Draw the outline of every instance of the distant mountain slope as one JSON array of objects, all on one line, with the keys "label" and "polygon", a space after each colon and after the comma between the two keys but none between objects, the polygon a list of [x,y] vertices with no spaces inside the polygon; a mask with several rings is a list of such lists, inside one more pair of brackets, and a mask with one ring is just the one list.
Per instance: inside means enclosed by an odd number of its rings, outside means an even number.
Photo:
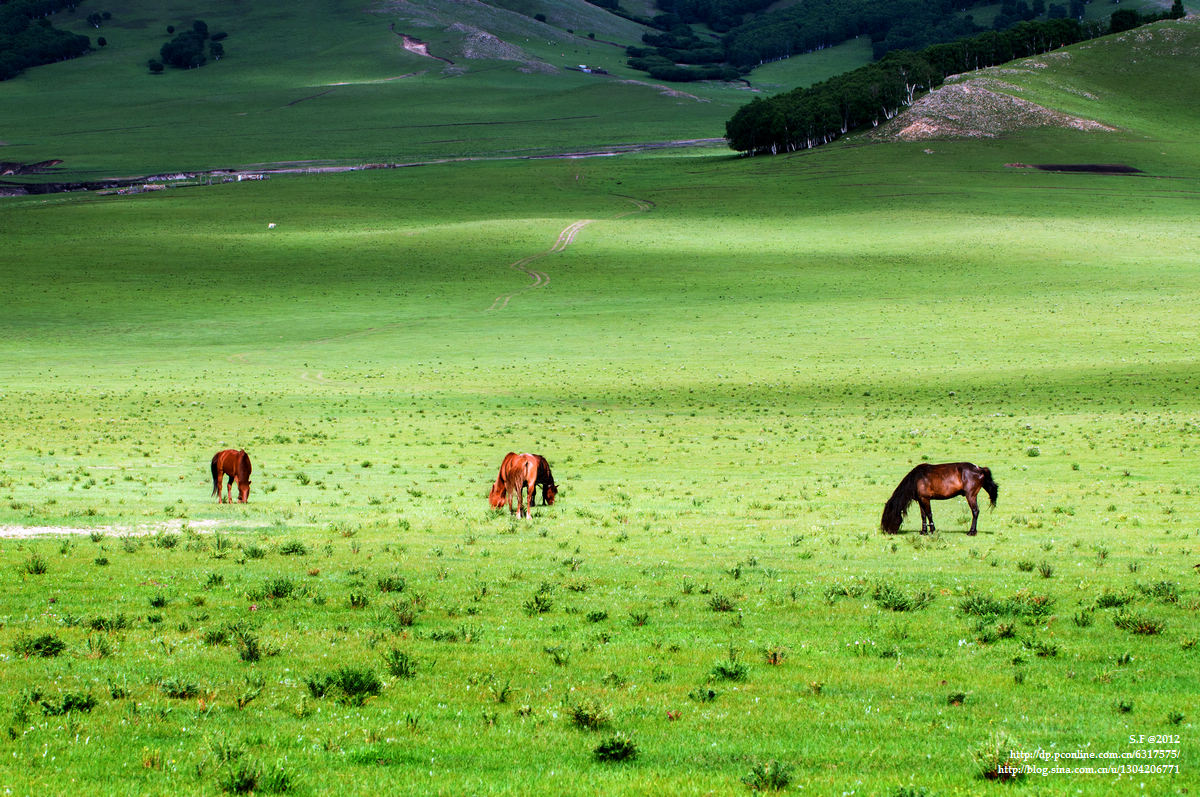
[{"label": "distant mountain slope", "polygon": [[[455,56],[469,60],[492,59],[521,62],[529,67],[539,64],[551,71],[560,65],[566,49],[573,49],[586,39],[589,47],[610,48],[615,56],[623,56],[623,46],[640,40],[645,28],[580,0],[565,0],[554,4],[544,13],[538,10],[528,14],[510,10],[500,3],[489,4],[478,0],[383,0],[370,11],[395,19],[397,28],[418,37],[424,32],[437,35],[448,47],[448,52],[433,52],[453,60]],[[531,10],[543,6],[530,3]],[[538,20],[535,15],[545,16],[545,21]]]}]

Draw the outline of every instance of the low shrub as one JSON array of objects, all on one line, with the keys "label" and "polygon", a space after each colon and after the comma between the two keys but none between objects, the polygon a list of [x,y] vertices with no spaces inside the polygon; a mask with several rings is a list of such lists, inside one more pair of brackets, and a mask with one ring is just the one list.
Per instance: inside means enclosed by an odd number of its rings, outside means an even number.
[{"label": "low shrub", "polygon": [[391,648],[382,655],[385,665],[389,673],[395,677],[408,679],[415,677],[417,670],[417,660],[407,653],[395,648]]},{"label": "low shrub", "polygon": [[599,730],[610,724],[612,718],[611,711],[596,699],[588,699],[569,707],[568,711],[569,717],[576,727],[586,730]]},{"label": "low shrub", "polygon": [[909,595],[888,582],[884,581],[876,584],[872,591],[872,597],[881,608],[897,612],[914,611],[923,608],[933,601],[935,595],[925,590],[921,590]]},{"label": "low shrub", "polygon": [[1114,615],[1114,625],[1118,628],[1138,635],[1156,635],[1161,633],[1165,627],[1165,622],[1160,619],[1123,609]]},{"label": "low shrub", "polygon": [[622,733],[617,733],[603,741],[593,749],[593,755],[596,760],[602,762],[618,762],[635,760],[638,755],[639,751],[634,741]]},{"label": "low shrub", "polygon": [[341,702],[357,706],[362,705],[368,697],[380,694],[383,685],[376,674],[367,667],[343,666],[333,673],[320,676],[310,676],[304,680],[312,697],[320,698],[331,696]]},{"label": "low shrub", "polygon": [[45,658],[51,658],[60,655],[66,648],[66,643],[54,634],[45,634],[34,637],[23,635],[19,636],[13,643],[13,651],[19,656],[26,658],[34,657]]},{"label": "low shrub", "polygon": [[995,730],[988,737],[971,750],[971,756],[976,768],[977,776],[987,780],[1010,781],[1020,777],[1020,763],[1009,756],[1014,751],[1022,749],[1019,743],[1004,730]]},{"label": "low shrub", "polygon": [[781,791],[787,787],[791,780],[790,768],[787,764],[774,760],[756,763],[747,774],[741,779],[752,791]]}]

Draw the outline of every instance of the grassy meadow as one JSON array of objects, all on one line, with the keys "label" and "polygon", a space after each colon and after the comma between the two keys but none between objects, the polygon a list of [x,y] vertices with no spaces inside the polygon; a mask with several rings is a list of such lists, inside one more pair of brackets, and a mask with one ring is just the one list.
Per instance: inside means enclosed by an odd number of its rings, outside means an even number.
[{"label": "grassy meadow", "polygon": [[[0,787],[12,793],[320,793],[336,782],[355,793],[743,794],[783,786],[793,793],[899,795],[1009,794],[1015,786],[981,777],[1011,752],[1090,753],[1128,758],[1029,762],[1042,766],[1150,765],[1159,771],[1024,776],[1021,794],[1183,794],[1195,780],[1200,577],[1197,360],[1200,276],[1196,269],[1197,146],[1185,136],[1187,82],[1148,119],[1129,101],[1112,135],[1042,130],[995,140],[836,145],[792,157],[737,159],[718,149],[573,160],[481,162],[176,189],[134,196],[65,195],[5,199],[0,207],[5,309],[0,318],[0,622]],[[919,536],[915,507],[899,536],[877,532],[882,503],[915,463],[960,460],[989,466],[1001,489],[996,509],[983,508],[975,538],[962,499],[934,504],[937,535]],[[486,492],[508,450],[543,452],[561,486],[558,503],[521,522],[487,508]],[[1113,90],[1128,77],[1085,65],[1114,55],[1096,48],[1074,54],[1070,76],[1022,85],[1061,100]],[[222,447],[245,447],[255,463],[249,504],[228,506],[211,499],[208,461]],[[1144,175],[1067,174],[1006,167],[1012,163],[1128,163]]]},{"label": "grassy meadow", "polygon": [[[524,157],[585,150],[599,146],[723,136],[725,120],[750,97],[741,85],[707,84],[672,89],[626,67],[624,45],[640,42],[641,28],[583,2],[559,2],[545,25],[484,4],[443,8],[441,2],[363,4],[359,1],[229,4],[197,9],[192,3],[123,0],[107,7],[113,18],[97,30],[85,22],[87,12],[55,15],[56,25],[109,43],[85,57],[34,69],[0,87],[0,159],[28,163],[61,159],[56,176],[29,179],[93,179],[296,161],[344,164],[420,161],[464,157]],[[227,32],[224,57],[199,69],[150,74],[145,64],[169,39],[167,25],[183,29],[199,16],[214,31]],[[517,52],[473,45],[469,30],[492,30]],[[401,32],[424,40],[433,55],[451,60],[453,65],[404,50]],[[577,71],[579,63],[610,71],[609,77]]]}]

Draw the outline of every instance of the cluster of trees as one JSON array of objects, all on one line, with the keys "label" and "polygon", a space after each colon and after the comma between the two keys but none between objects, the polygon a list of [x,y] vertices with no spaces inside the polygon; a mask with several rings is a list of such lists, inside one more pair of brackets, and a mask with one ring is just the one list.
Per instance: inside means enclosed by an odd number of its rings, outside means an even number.
[{"label": "cluster of trees", "polygon": [[765,10],[777,0],[658,0],[657,7],[675,19],[666,21],[671,22],[677,21],[685,24],[700,23],[719,33],[725,33],[744,23],[747,14],[755,14]]},{"label": "cluster of trees", "polygon": [[[184,69],[197,68],[207,63],[209,57],[218,61],[224,54],[224,46],[222,42],[228,34],[222,32],[210,34],[207,23],[201,20],[195,20],[190,29],[185,30],[163,45],[160,51],[161,60],[149,59],[148,66],[151,72],[156,74],[164,71],[165,65]],[[168,26],[167,30],[168,34],[175,34],[174,26]]]},{"label": "cluster of trees", "polygon": [[[767,12],[771,0],[659,0],[659,6],[667,12],[647,21],[662,32],[643,36],[644,47],[629,47],[630,66],[661,75],[667,71],[667,62],[677,65],[707,65],[707,70],[729,74],[731,68],[744,72],[760,64],[828,47],[861,35],[870,35],[878,58],[891,50],[920,48],[936,42],[952,40],[981,30],[970,16],[961,16],[961,11],[988,0],[810,0]],[[702,23],[725,35],[721,39],[700,37],[692,30],[692,23]],[[1005,0],[1023,4],[1025,0]]]},{"label": "cluster of trees", "polygon": [[17,76],[26,68],[77,57],[91,51],[90,38],[54,28],[48,18],[53,13],[66,9],[74,9],[76,0],[10,0],[0,3],[0,81]]},{"label": "cluster of trees", "polygon": [[[748,67],[798,54],[825,48],[862,35],[870,36],[876,48],[875,57],[880,57],[891,49],[901,49],[954,39],[979,30],[971,19],[960,16],[960,12],[987,0],[809,0],[803,3],[766,13],[734,28],[724,38],[730,63]],[[883,44],[894,29],[893,42]]]},{"label": "cluster of trees", "polygon": [[[658,6],[666,12],[646,21],[659,31],[643,36],[644,47],[628,47],[629,65],[664,80],[731,79],[763,63],[829,47],[859,36],[870,36],[875,60],[897,50],[920,50],[936,44],[955,41],[989,30],[976,24],[972,15],[962,13],[993,0],[809,0],[768,11],[773,0],[659,0]],[[1005,31],[1020,23],[1038,20],[1082,20],[1087,0],[1004,0],[990,30]],[[1118,24],[1124,29],[1162,18],[1183,16],[1182,0],[1177,0],[1171,12],[1146,16],[1132,10],[1119,10]],[[699,22],[725,35],[720,38],[697,35],[691,25]]]},{"label": "cluster of trees", "polygon": [[[930,46],[920,51],[894,51],[884,56],[881,60],[810,87],[756,100],[738,110],[726,125],[726,137],[732,150],[751,153],[777,153],[811,148],[833,140],[851,130],[888,120],[914,101],[916,96],[942,84],[945,76],[1004,63],[1013,59],[1031,56],[1111,32],[1118,23],[1086,25],[1075,19],[1060,18],[1035,22],[1021,22],[1006,31],[991,31],[958,41]],[[1144,22],[1163,18],[1157,15],[1138,18]]]},{"label": "cluster of trees", "polygon": [[1183,17],[1186,13],[1181,0],[1174,0],[1172,7],[1169,11],[1153,14],[1141,14],[1135,10],[1129,9],[1122,9],[1115,12],[1111,15],[1109,33],[1116,33],[1135,28],[1145,24],[1166,19],[1178,19]]},{"label": "cluster of trees", "polygon": [[724,48],[716,41],[699,39],[688,25],[677,24],[672,29],[659,33],[648,33],[643,35],[643,42],[647,47],[627,47],[628,62],[632,68],[647,72],[655,79],[678,82],[715,79],[722,80],[736,79],[740,74],[739,70],[723,63],[726,59]]}]

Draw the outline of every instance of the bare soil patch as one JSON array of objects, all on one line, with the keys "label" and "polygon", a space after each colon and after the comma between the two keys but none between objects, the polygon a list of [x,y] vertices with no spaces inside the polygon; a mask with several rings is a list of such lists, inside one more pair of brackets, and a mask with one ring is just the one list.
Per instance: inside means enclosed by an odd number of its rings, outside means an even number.
[{"label": "bare soil patch", "polygon": [[1050,109],[1004,92],[1010,85],[988,77],[978,77],[955,83],[949,83],[924,96],[903,112],[869,134],[875,138],[915,141],[945,138],[995,138],[1008,133],[1040,127],[1059,127],[1098,132],[1113,132],[1115,128],[1096,121],[1073,116]]}]

